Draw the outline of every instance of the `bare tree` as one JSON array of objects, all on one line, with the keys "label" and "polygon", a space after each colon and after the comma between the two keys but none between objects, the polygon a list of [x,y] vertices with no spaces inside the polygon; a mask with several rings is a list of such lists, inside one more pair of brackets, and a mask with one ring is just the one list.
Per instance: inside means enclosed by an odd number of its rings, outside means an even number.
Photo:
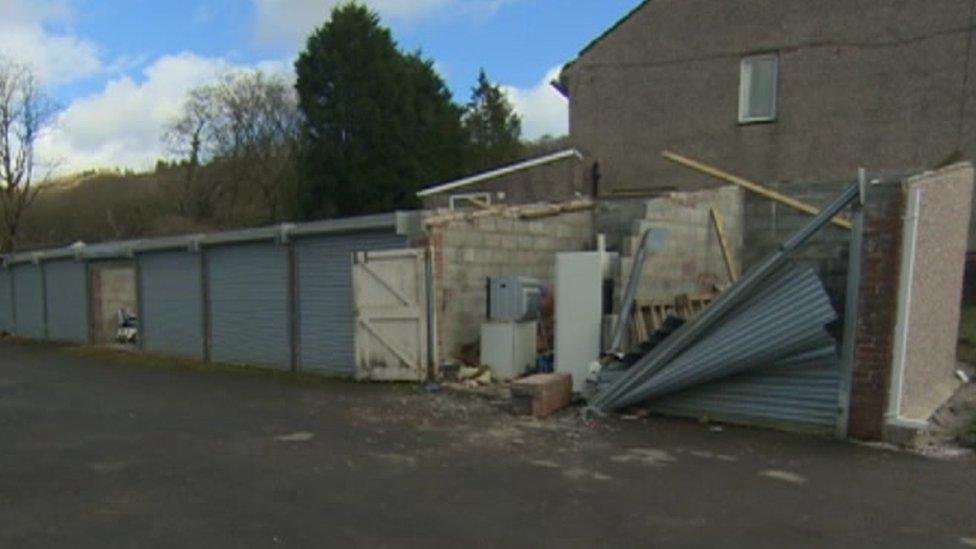
[{"label": "bare tree", "polygon": [[[181,116],[171,127],[168,136],[172,149],[183,156],[184,192],[197,198],[198,212],[204,198],[211,200],[226,196],[256,193],[263,213],[263,221],[274,222],[283,215],[283,203],[295,186],[299,121],[297,103],[292,88],[282,79],[254,70],[230,73],[222,77],[217,84],[198,88],[191,92]],[[199,178],[201,166],[206,163],[221,169],[212,170],[212,177]],[[226,180],[220,174],[227,174]]]},{"label": "bare tree", "polygon": [[177,210],[180,215],[199,221],[211,218],[214,213],[215,203],[222,190],[219,182],[201,180],[200,174],[202,165],[212,159],[213,151],[211,146],[216,113],[214,88],[210,87],[200,87],[190,91],[179,116],[168,128],[164,138],[172,152],[182,158],[180,166],[180,177],[177,196]]},{"label": "bare tree", "polygon": [[37,188],[34,182],[36,142],[43,131],[53,121],[56,110],[53,102],[42,90],[33,72],[27,67],[4,57],[0,57],[0,206],[2,214],[0,229],[0,252],[10,252],[16,248],[18,233],[24,212],[29,208],[37,194]]},{"label": "bare tree", "polygon": [[214,134],[217,155],[231,166],[235,181],[249,191],[258,193],[265,212],[266,221],[271,222],[278,220],[282,212],[282,202],[296,174],[295,168],[299,122],[297,103],[293,90],[283,79],[254,70],[229,74],[221,79],[215,90],[219,112]]}]

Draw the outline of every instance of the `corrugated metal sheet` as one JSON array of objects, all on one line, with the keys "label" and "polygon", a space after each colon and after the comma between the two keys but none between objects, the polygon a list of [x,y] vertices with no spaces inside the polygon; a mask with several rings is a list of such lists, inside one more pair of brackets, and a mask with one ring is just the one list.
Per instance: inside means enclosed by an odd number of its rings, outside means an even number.
[{"label": "corrugated metal sheet", "polygon": [[0,267],[0,332],[12,332],[13,328],[13,313],[11,275],[9,269]]},{"label": "corrugated metal sheet", "polygon": [[200,359],[204,358],[201,254],[182,251],[170,251],[138,255],[140,301],[140,334],[144,350],[154,353]]},{"label": "corrugated metal sheet", "polygon": [[348,375],[355,374],[354,317],[352,287],[352,253],[356,251],[375,251],[407,247],[407,238],[388,232],[361,232],[342,235],[297,239],[295,243],[298,273],[300,348],[299,363],[302,370]]},{"label": "corrugated metal sheet", "polygon": [[15,322],[14,333],[20,336],[36,339],[44,339],[46,335],[44,316],[44,296],[41,266],[33,264],[15,265],[11,270],[14,286],[14,310]]},{"label": "corrugated metal sheet", "polygon": [[[657,370],[637,379],[611,404],[616,408],[645,403],[660,411],[697,417],[705,416],[739,422],[791,424],[830,432],[836,428],[840,412],[840,369],[836,343],[825,330],[825,325],[837,318],[820,280],[812,270],[787,267],[772,276],[683,352]],[[616,381],[611,370],[604,381],[609,385]],[[621,372],[618,377],[628,376],[628,372]]]},{"label": "corrugated metal sheet", "polygon": [[89,308],[87,273],[86,263],[72,260],[58,260],[44,263],[44,269],[47,315],[47,338],[53,341],[80,343],[86,343],[89,339]]},{"label": "corrugated metal sheet", "polygon": [[660,370],[632,385],[614,404],[618,407],[632,405],[679,391],[689,387],[757,368],[781,359],[834,344],[824,327],[837,318],[825,289],[812,269],[799,270],[790,268],[759,288],[752,297],[731,311],[725,320]]},{"label": "corrugated metal sheet", "polygon": [[261,365],[282,369],[290,369],[289,275],[289,257],[287,247],[274,243],[220,246],[206,250],[207,271],[210,305],[211,359],[220,362]]},{"label": "corrugated metal sheet", "polygon": [[841,370],[836,351],[832,346],[755,371],[694,387],[651,403],[650,409],[659,413],[696,418],[706,418],[734,423],[757,424],[830,433],[835,431],[840,411]]}]

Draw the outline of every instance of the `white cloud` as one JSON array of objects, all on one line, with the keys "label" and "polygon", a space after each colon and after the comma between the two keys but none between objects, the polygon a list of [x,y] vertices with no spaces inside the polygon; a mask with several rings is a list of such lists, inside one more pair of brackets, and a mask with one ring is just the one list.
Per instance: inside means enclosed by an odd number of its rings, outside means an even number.
[{"label": "white cloud", "polygon": [[544,135],[559,136],[568,133],[568,101],[549,84],[558,77],[562,68],[556,67],[548,71],[540,83],[528,88],[519,88],[511,86],[501,86],[522,119],[523,137],[527,139],[536,139]]},{"label": "white cloud", "polygon": [[66,32],[51,31],[50,26],[67,22],[70,17],[70,10],[65,0],[0,0],[0,53],[32,67],[42,81],[50,85],[61,84],[96,74],[104,69],[97,47],[92,43]]},{"label": "white cloud", "polygon": [[[70,173],[90,168],[121,167],[136,169],[150,169],[158,158],[167,156],[162,137],[166,127],[178,114],[190,89],[211,82],[221,73],[238,67],[223,59],[202,57],[189,53],[161,57],[144,70],[140,82],[126,76],[109,81],[101,92],[74,101],[59,116],[54,127],[39,139],[38,154],[43,164],[56,167],[56,173]],[[266,62],[258,65],[264,71],[281,72],[289,66],[285,63]]]},{"label": "white cloud", "polygon": [[[285,43],[294,46],[306,37],[311,31],[325,22],[334,7],[349,0],[252,0],[255,10],[255,28],[258,39],[266,43]],[[476,16],[487,16],[492,14],[505,4],[516,0],[360,0],[379,13],[382,17],[404,22],[433,17]]]}]

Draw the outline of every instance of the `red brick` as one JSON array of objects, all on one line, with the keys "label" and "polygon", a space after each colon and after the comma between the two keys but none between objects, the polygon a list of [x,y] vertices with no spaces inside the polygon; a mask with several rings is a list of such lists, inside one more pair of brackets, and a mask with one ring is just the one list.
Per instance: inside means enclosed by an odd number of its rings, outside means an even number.
[{"label": "red brick", "polygon": [[882,437],[893,350],[893,333],[896,319],[897,295],[904,202],[903,194],[897,186],[875,192],[865,207],[864,242],[862,252],[862,278],[860,282],[859,316],[855,339],[855,360],[850,399],[849,435],[858,438],[877,439]]},{"label": "red brick", "polygon": [[572,377],[567,373],[554,373],[552,374],[537,374],[513,382],[511,388],[514,409],[516,413],[529,414],[538,417],[545,417],[569,405],[572,393]]}]

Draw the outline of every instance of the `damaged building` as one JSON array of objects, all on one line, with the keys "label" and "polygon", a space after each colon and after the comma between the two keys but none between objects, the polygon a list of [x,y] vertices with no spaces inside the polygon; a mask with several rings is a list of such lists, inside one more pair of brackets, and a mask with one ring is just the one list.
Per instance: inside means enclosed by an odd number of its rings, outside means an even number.
[{"label": "damaged building", "polygon": [[[137,346],[150,353],[386,381],[432,381],[455,375],[463,366],[501,381],[535,372],[562,375],[559,387],[589,396],[588,410],[601,413],[636,407],[664,414],[873,439],[921,429],[959,385],[955,351],[967,251],[972,249],[973,166],[972,86],[959,88],[970,68],[964,60],[971,29],[958,26],[970,13],[967,2],[873,4],[786,2],[707,3],[649,0],[584,49],[553,85],[569,99],[570,148],[424,188],[418,194],[423,211],[11,254],[0,271],[0,329],[23,337],[80,343],[104,343],[115,310],[128,308],[138,320]],[[856,24],[865,9],[879,22],[868,35]]]}]

